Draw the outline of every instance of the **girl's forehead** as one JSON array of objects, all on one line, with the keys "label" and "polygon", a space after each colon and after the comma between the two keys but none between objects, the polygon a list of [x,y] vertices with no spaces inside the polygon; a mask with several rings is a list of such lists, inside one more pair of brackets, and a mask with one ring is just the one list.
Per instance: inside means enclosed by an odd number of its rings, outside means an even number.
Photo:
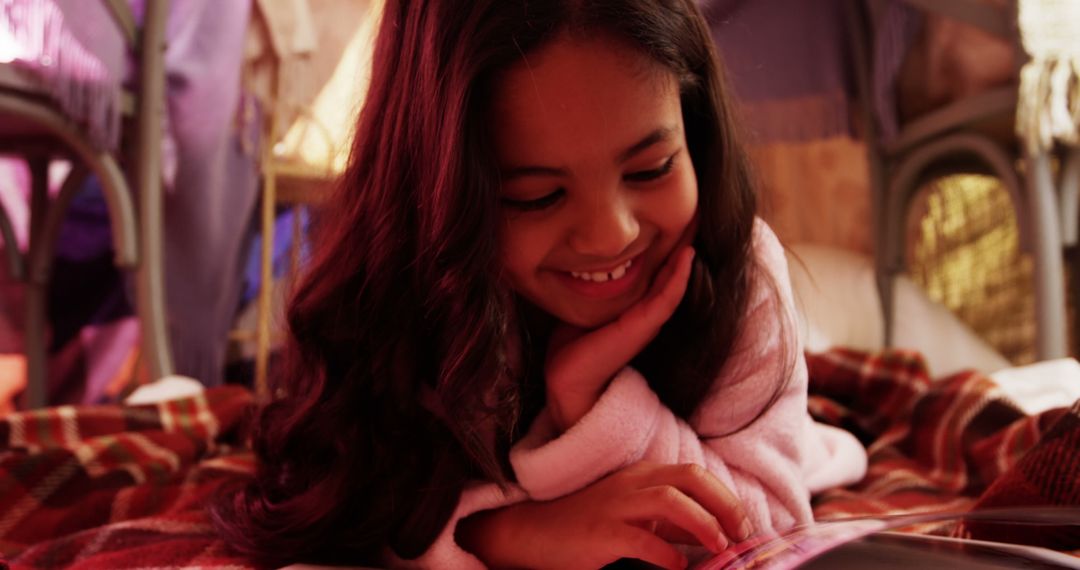
[{"label": "girl's forehead", "polygon": [[607,35],[584,37],[562,33],[533,51],[521,55],[520,60],[505,70],[496,83],[496,100],[501,99],[510,91],[522,89],[542,93],[552,89],[561,93],[582,91],[594,97],[599,94],[598,85],[607,81],[630,82],[643,86],[651,86],[662,92],[673,75],[670,71],[638,49],[625,42]]},{"label": "girl's forehead", "polygon": [[491,121],[491,130],[502,158],[514,159],[515,151],[557,157],[562,153],[578,155],[582,152],[607,152],[658,128],[681,128],[681,111],[676,76],[640,52],[620,42],[604,38],[584,39],[562,36],[526,56],[502,74],[494,85]]}]

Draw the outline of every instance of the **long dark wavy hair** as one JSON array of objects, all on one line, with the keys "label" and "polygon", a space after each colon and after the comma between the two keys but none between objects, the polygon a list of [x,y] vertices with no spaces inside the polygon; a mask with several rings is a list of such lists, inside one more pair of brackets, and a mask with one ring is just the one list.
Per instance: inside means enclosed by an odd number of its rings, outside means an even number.
[{"label": "long dark wavy hair", "polygon": [[[379,564],[388,549],[406,560],[423,554],[445,526],[467,481],[481,479],[505,483],[513,479],[505,458],[507,446],[542,404],[543,340],[520,330],[519,302],[500,278],[497,238],[499,211],[497,169],[486,131],[492,85],[502,73],[561,33],[608,36],[638,51],[678,77],[688,146],[699,185],[699,228],[690,286],[680,306],[652,343],[632,361],[670,410],[687,419],[706,395],[731,351],[746,304],[756,197],[707,25],[692,0],[387,0],[375,48],[371,87],[360,116],[349,164],[317,237],[315,255],[288,308],[289,339],[283,363],[274,373],[283,396],[261,409],[251,438],[259,468],[247,488],[225,497],[211,510],[216,523],[231,546],[267,564],[306,562]],[[777,378],[777,395],[785,379]]]}]

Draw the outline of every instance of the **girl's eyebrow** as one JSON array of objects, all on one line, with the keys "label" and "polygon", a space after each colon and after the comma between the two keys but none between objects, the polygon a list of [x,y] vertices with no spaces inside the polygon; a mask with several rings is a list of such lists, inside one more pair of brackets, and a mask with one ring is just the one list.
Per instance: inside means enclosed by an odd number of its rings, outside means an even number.
[{"label": "girl's eyebrow", "polygon": [[620,164],[629,160],[639,153],[656,144],[668,140],[676,133],[677,127],[675,125],[658,128],[647,135],[639,141],[632,145],[620,154],[618,160]]},{"label": "girl's eyebrow", "polygon": [[[619,154],[617,161],[620,164],[624,163],[655,144],[669,140],[677,131],[677,126],[666,126],[654,130]],[[548,166],[534,165],[514,166],[502,171],[500,174],[503,181],[507,181],[529,176],[550,177],[566,177],[570,175],[566,169]]]},{"label": "girl's eyebrow", "polygon": [[567,177],[568,173],[565,169],[552,167],[529,165],[527,166],[513,167],[502,171],[500,175],[503,181],[513,180],[519,178],[532,176],[555,177]]}]

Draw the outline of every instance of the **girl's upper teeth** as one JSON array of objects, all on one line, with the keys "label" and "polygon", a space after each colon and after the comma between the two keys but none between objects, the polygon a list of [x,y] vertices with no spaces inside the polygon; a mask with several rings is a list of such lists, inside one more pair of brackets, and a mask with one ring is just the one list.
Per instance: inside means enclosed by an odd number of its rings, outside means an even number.
[{"label": "girl's upper teeth", "polygon": [[598,282],[604,282],[619,279],[623,277],[632,264],[632,260],[628,260],[627,262],[620,266],[609,272],[570,272],[573,277],[587,281]]}]

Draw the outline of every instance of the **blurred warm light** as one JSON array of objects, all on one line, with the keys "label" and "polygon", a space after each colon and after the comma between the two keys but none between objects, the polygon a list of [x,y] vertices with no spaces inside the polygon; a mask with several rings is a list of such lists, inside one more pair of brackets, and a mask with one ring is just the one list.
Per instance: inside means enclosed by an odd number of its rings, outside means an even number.
[{"label": "blurred warm light", "polygon": [[993,347],[1015,363],[1026,363],[1034,360],[1034,309],[1032,289],[1032,261],[1021,250],[1018,224],[1008,192],[996,178],[978,175],[957,175],[943,178],[928,187],[910,227],[913,234],[908,253],[910,273],[913,279],[925,289],[929,297],[945,305]]},{"label": "blurred warm light", "polygon": [[13,35],[5,27],[0,27],[0,64],[6,64],[14,61],[21,55],[21,50]]},{"label": "blurred warm light", "polygon": [[289,128],[284,137],[275,147],[275,154],[335,173],[343,171],[348,158],[356,116],[360,109],[370,81],[372,52],[383,5],[382,0],[373,0],[369,14],[353,36],[338,63],[332,76],[310,106],[297,119]]}]

